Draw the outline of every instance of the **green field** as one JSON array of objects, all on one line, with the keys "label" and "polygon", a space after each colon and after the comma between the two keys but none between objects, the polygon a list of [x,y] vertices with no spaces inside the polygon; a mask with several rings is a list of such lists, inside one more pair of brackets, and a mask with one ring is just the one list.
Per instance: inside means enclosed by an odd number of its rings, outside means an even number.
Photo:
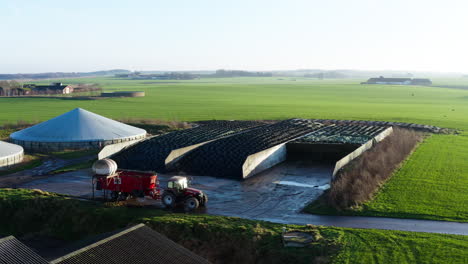
[{"label": "green field", "polygon": [[[462,236],[393,231],[286,225],[228,217],[199,214],[175,214],[164,210],[122,207],[112,204],[106,206],[102,204],[74,200],[51,194],[31,190],[15,189],[0,189],[0,210],[4,216],[0,218],[0,236],[13,234],[18,237],[39,239],[52,237],[68,243],[127,226],[131,223],[143,223],[199,254],[212,260],[223,260],[222,263],[389,263],[466,263],[468,259],[468,236]],[[316,240],[306,248],[284,248],[281,239],[282,227],[292,230],[313,233]]]},{"label": "green field", "polygon": [[[72,100],[64,98],[0,98],[0,123],[14,123],[19,120],[28,121],[42,121],[78,107],[84,108],[111,118],[128,120],[142,118],[184,121],[223,119],[282,119],[295,117],[395,121],[425,124],[464,130],[461,135],[442,135],[434,136],[425,142],[395,176],[385,186],[378,194],[375,200],[369,202],[359,214],[422,218],[461,221],[468,221],[468,194],[467,190],[468,176],[467,158],[468,134],[468,90],[432,87],[410,86],[360,85],[361,80],[317,80],[301,78],[241,78],[203,79],[187,81],[122,80],[111,78],[63,80],[64,83],[92,82],[101,84],[105,91],[126,90],[138,90],[145,91],[147,96],[143,98],[121,98],[98,100]],[[459,87],[468,86],[468,78],[460,79],[433,80],[435,85],[455,85]]]},{"label": "green field", "polygon": [[367,263],[365,264],[387,263],[467,263],[468,259],[467,250],[468,244],[468,240],[466,236],[459,236],[393,231],[354,229],[344,229],[343,245],[337,256],[333,258],[332,263]]},{"label": "green field", "polygon": [[319,201],[313,203],[304,210],[309,213],[324,214],[347,215],[380,216],[388,217],[411,218],[468,222],[468,161],[468,135],[433,135],[422,143],[403,165],[378,192],[374,199],[357,208],[341,211],[337,211],[324,205]]},{"label": "green field", "polygon": [[318,80],[286,78],[282,80],[275,78],[245,78],[203,79],[191,81],[175,81],[121,80],[109,78],[81,79],[69,81],[64,80],[64,83],[78,82],[93,82],[100,83],[105,91],[126,90],[141,90],[146,92],[147,96],[143,98],[135,98],[95,100],[73,100],[49,98],[0,98],[0,123],[21,121],[42,121],[77,107],[81,107],[105,116],[118,119],[139,118],[152,118],[184,121],[222,119],[282,119],[294,117],[311,118],[355,119],[397,121],[436,125],[451,128],[468,128],[466,117],[468,110],[468,90],[409,86],[359,85],[360,80]]},{"label": "green field", "polygon": [[456,136],[434,135],[428,139],[415,151],[400,170],[386,183],[373,200],[363,206],[363,213],[365,214],[395,217],[432,219],[468,222],[468,134]]}]

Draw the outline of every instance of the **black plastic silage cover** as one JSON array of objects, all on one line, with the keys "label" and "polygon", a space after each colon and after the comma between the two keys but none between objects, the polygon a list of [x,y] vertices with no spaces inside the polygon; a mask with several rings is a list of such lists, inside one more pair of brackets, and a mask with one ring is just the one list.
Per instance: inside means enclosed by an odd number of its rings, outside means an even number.
[{"label": "black plastic silage cover", "polygon": [[145,140],[122,151],[110,157],[117,162],[119,168],[137,170],[148,171],[165,172],[165,160],[172,150],[181,148],[224,137],[252,128],[264,125],[262,122],[250,121],[212,121],[206,122],[199,126],[194,128],[177,131]]},{"label": "black plastic silage cover", "polygon": [[311,120],[297,119],[290,119],[270,125],[261,126],[239,134],[224,138],[211,142],[199,147],[188,153],[179,160],[177,164],[178,170],[191,175],[200,175],[220,177],[242,179],[242,166],[248,156],[294,139],[312,132],[324,126]]}]

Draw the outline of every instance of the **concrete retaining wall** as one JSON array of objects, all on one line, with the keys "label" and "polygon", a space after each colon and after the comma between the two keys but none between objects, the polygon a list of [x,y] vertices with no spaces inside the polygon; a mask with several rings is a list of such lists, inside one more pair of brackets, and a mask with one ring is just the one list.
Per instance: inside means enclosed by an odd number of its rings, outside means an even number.
[{"label": "concrete retaining wall", "polygon": [[359,156],[363,153],[371,148],[376,144],[392,133],[393,131],[392,127],[389,127],[383,131],[375,137],[368,141],[364,144],[337,162],[336,162],[334,170],[332,176],[332,180],[333,180],[338,172],[345,166],[354,159]]},{"label": "concrete retaining wall", "polygon": [[49,152],[67,150],[76,150],[95,149],[99,149],[105,146],[115,144],[132,141],[144,139],[146,135],[144,136],[138,136],[120,139],[109,140],[101,141],[77,142],[37,142],[17,140],[12,139],[12,142],[16,144],[21,146],[27,150],[42,152]]},{"label": "concrete retaining wall", "polygon": [[171,170],[173,165],[175,165],[177,161],[185,155],[185,154],[194,149],[208,143],[212,141],[211,139],[210,141],[208,141],[193,145],[186,147],[173,150],[171,152],[165,160],[166,169],[169,170]]},{"label": "concrete retaining wall", "polygon": [[243,172],[243,179],[250,177],[276,165],[286,160],[287,154],[286,143],[284,143],[273,147],[254,154],[248,156],[245,161],[242,168]]},{"label": "concrete retaining wall", "polygon": [[21,153],[16,153],[16,154],[4,157],[0,157],[0,169],[3,169],[8,167],[19,163],[23,161],[24,155],[24,151],[19,152]]},{"label": "concrete retaining wall", "polygon": [[135,144],[145,139],[143,137],[142,139],[138,139],[136,140],[130,141],[114,144],[108,145],[103,148],[98,154],[98,159],[101,159],[108,158],[113,155],[121,151],[126,148]]}]

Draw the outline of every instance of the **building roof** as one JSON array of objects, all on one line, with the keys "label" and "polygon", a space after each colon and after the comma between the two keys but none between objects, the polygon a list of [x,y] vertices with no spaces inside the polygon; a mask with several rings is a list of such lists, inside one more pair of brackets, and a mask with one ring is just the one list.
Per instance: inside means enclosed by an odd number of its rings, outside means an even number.
[{"label": "building roof", "polygon": [[9,143],[2,141],[0,141],[0,158],[4,158],[22,153],[24,151],[22,147],[14,144]]},{"label": "building roof", "polygon": [[8,236],[0,239],[0,263],[17,264],[47,264],[48,262],[36,253],[31,249],[12,236]]},{"label": "building roof", "polygon": [[208,263],[208,261],[169,239],[163,235],[142,224],[139,224],[92,244],[59,258],[50,262],[53,264],[95,263],[143,263],[185,264]]},{"label": "building roof", "polygon": [[11,134],[10,137],[16,140],[38,142],[80,142],[103,141],[141,137],[146,135],[146,131],[142,129],[125,124],[93,113],[77,107],[76,109],[44,122],[17,132]]},{"label": "building roof", "polygon": [[413,79],[409,78],[390,78],[380,77],[378,78],[371,78],[367,81],[370,82],[401,82],[410,81]]}]

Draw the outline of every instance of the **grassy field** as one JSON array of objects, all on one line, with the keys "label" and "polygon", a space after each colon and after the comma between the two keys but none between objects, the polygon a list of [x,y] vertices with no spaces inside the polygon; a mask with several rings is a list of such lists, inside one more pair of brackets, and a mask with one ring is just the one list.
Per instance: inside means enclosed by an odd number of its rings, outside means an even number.
[{"label": "grassy field", "polygon": [[359,207],[343,211],[337,211],[325,205],[319,200],[305,208],[305,212],[320,214],[351,215],[377,216],[407,218],[468,222],[468,162],[468,135],[433,135],[422,143],[400,169],[396,171],[390,180],[385,183],[372,200]]},{"label": "grassy field", "polygon": [[[219,119],[283,119],[292,117],[396,121],[426,124],[465,130],[461,135],[434,136],[424,144],[378,194],[375,200],[367,203],[362,211],[352,213],[401,217],[408,217],[464,221],[468,221],[467,195],[468,169],[466,165],[467,155],[463,148],[468,145],[468,90],[432,87],[410,86],[360,85],[361,80],[317,80],[301,78],[241,78],[205,79],[185,81],[122,80],[110,78],[63,80],[64,84],[84,82],[101,84],[105,91],[130,90],[138,90],[145,91],[147,96],[142,98],[118,98],[99,100],[74,100],[63,98],[0,98],[0,124],[22,121],[41,121],[63,113],[78,106],[112,118],[128,120],[144,118],[184,121]],[[468,78],[433,80],[435,85],[454,85],[461,87],[468,84]],[[436,201],[430,197],[438,197]]]},{"label": "grassy field", "polygon": [[132,118],[150,118],[185,121],[221,119],[281,119],[294,117],[313,118],[358,119],[397,121],[436,125],[445,127],[467,129],[466,116],[468,109],[468,90],[409,86],[359,85],[360,80],[318,80],[285,78],[281,80],[274,78],[245,78],[203,79],[191,81],[175,81],[121,80],[109,78],[64,80],[64,83],[83,82],[93,82],[100,83],[105,91],[126,90],[144,90],[147,96],[142,98],[119,98],[100,100],[71,100],[63,98],[0,98],[0,124],[21,120],[30,121],[42,121],[77,107],[81,107],[105,116],[121,119]]},{"label": "grassy field", "polygon": [[337,256],[332,259],[332,263],[367,263],[365,264],[387,263],[467,263],[468,259],[467,250],[468,244],[468,240],[466,236],[458,236],[394,231],[351,229],[344,229],[343,244]]},{"label": "grassy field", "polygon": [[[133,224],[142,222],[211,261],[221,263],[432,263],[465,263],[468,259],[468,237],[464,236],[390,231],[353,229],[326,227],[285,225],[227,217],[198,214],[176,214],[164,210],[120,207],[113,204],[105,205],[68,199],[57,195],[22,189],[0,189],[0,210],[3,216],[0,220],[0,236],[12,234],[21,238],[33,237],[38,240],[42,237],[60,239],[65,243],[89,237],[100,233],[107,232]],[[283,227],[292,230],[313,233],[317,241],[311,243],[308,248],[284,248],[281,241],[281,232]]]}]

